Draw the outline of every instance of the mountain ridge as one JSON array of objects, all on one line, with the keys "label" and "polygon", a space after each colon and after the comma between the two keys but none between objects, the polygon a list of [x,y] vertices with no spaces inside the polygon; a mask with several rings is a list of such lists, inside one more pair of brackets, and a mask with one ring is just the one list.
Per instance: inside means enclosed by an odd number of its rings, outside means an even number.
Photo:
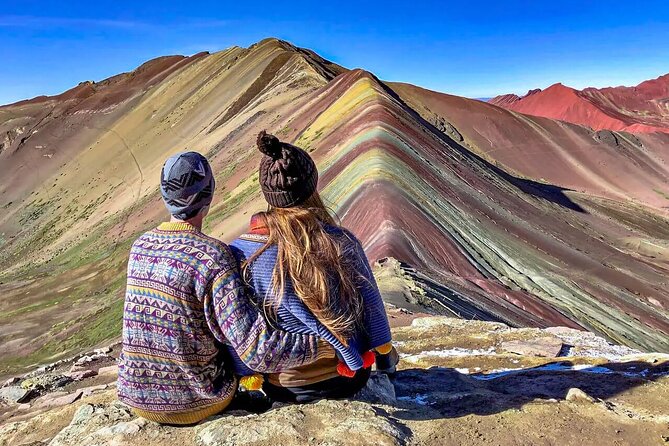
[{"label": "mountain ridge", "polygon": [[595,132],[549,119],[525,117],[476,100],[435,93],[412,85],[384,82],[365,70],[348,70],[285,42],[269,38],[247,48],[237,47],[178,61],[179,67],[151,76],[124,76],[114,86],[133,79],[132,88],[108,100],[89,100],[90,108],[52,99],[53,114],[33,103],[0,108],[0,134],[17,134],[0,154],[0,205],[6,210],[0,218],[0,292],[2,358],[0,374],[6,374],[103,343],[118,334],[127,248],[133,237],[167,218],[155,180],[166,157],[180,150],[197,150],[210,157],[218,187],[204,231],[228,242],[245,229],[250,214],[265,207],[257,185],[255,135],[263,128],[310,151],[321,171],[320,192],[346,225],[360,238],[372,262],[394,256],[425,277],[419,285],[430,302],[439,297],[430,311],[453,315],[461,311],[458,301],[466,301],[473,314],[490,315],[513,326],[563,325],[586,328],[620,343],[651,351],[667,351],[669,297],[663,285],[669,263],[665,189],[669,175],[662,153],[667,135]]}]

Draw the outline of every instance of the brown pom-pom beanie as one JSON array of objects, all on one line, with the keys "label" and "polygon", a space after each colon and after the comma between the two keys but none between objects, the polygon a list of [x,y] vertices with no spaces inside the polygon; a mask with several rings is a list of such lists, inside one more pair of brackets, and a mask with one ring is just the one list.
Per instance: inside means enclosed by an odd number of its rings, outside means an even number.
[{"label": "brown pom-pom beanie", "polygon": [[259,178],[261,189],[267,202],[273,207],[280,208],[285,208],[299,205],[310,197],[316,190],[318,179],[318,173],[314,162],[307,152],[295,146],[281,141],[275,136],[262,131],[257,137],[257,147],[264,155],[261,160],[259,170]]}]

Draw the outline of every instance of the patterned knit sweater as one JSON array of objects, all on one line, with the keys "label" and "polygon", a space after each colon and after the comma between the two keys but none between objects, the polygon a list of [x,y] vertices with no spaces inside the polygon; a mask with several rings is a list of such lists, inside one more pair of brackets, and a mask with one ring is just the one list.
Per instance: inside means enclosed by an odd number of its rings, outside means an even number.
[{"label": "patterned knit sweater", "polygon": [[[363,321],[359,328],[349,341],[349,345],[345,346],[320,323],[295,293],[290,278],[287,278],[283,298],[276,314],[278,327],[292,333],[312,333],[332,345],[341,361],[354,371],[363,367],[363,353],[391,342],[391,334],[384,306],[370,266],[361,244],[353,234],[341,227],[325,226],[326,231],[339,240],[342,247],[342,255],[353,270],[357,281],[357,287],[363,301]],[[274,299],[272,291],[272,277],[279,249],[274,245],[269,247],[253,261],[249,269],[250,275],[248,279],[255,292],[259,307]],[[231,248],[241,263],[252,256],[267,243],[267,229],[260,218],[255,215],[251,222],[251,231],[241,236],[231,243]],[[253,372],[237,360],[235,372],[241,375],[247,375]],[[331,295],[336,296],[337,283],[332,283]]]},{"label": "patterned knit sweater", "polygon": [[[195,423],[224,409],[230,402],[238,385],[224,344],[233,349],[247,366],[262,372],[274,372],[319,360],[319,343],[314,335],[288,332],[272,329],[247,297],[239,275],[235,259],[226,245],[205,235],[187,223],[163,223],[157,228],[142,235],[132,246],[129,259],[123,323],[123,344],[119,367],[118,388],[119,399],[135,409],[138,415],[159,422],[179,424]],[[321,349],[322,354],[328,354],[328,349]]]}]

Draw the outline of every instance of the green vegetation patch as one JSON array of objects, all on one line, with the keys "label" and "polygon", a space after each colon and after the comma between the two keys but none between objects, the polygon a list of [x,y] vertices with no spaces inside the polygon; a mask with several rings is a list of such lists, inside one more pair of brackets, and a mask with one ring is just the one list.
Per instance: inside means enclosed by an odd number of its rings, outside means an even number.
[{"label": "green vegetation patch", "polygon": [[0,314],[0,321],[4,322],[17,316],[23,315],[28,313],[46,308],[52,307],[58,304],[63,298],[56,296],[51,299],[35,303],[7,312]]},{"label": "green vegetation patch", "polygon": [[[61,322],[54,325],[49,332],[49,341],[31,354],[17,356],[3,356],[0,360],[0,374],[15,373],[35,365],[48,363],[83,350],[120,337],[122,328],[122,318],[124,299],[121,291],[125,284],[125,273],[121,270],[113,281],[98,291],[89,291],[88,296],[94,296],[96,302],[108,302],[109,304],[94,313],[72,320]],[[55,305],[59,299],[55,298],[55,302],[42,302],[14,310],[15,315],[42,308],[46,305]],[[62,332],[72,332],[64,337]],[[75,295],[81,298],[79,290]],[[66,297],[61,296],[60,300]],[[69,299],[74,299],[71,295]]]},{"label": "green vegetation patch", "polygon": [[44,345],[40,351],[43,350],[52,354],[71,352],[94,347],[105,341],[120,337],[122,328],[124,299],[115,297],[111,304],[107,307],[85,317],[79,321],[80,326],[72,336],[64,340],[54,340]]}]

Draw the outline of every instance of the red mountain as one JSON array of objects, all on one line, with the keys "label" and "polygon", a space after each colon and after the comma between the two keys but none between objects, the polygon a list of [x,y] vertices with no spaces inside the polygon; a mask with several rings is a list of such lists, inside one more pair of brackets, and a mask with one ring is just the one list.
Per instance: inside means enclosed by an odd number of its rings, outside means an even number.
[{"label": "red mountain", "polygon": [[492,104],[525,114],[546,117],[589,126],[597,131],[603,129],[641,133],[658,132],[669,132],[669,73],[656,79],[643,82],[634,87],[587,88],[580,91],[557,83],[544,90],[531,90],[523,98],[513,94],[500,95],[490,100]]}]

